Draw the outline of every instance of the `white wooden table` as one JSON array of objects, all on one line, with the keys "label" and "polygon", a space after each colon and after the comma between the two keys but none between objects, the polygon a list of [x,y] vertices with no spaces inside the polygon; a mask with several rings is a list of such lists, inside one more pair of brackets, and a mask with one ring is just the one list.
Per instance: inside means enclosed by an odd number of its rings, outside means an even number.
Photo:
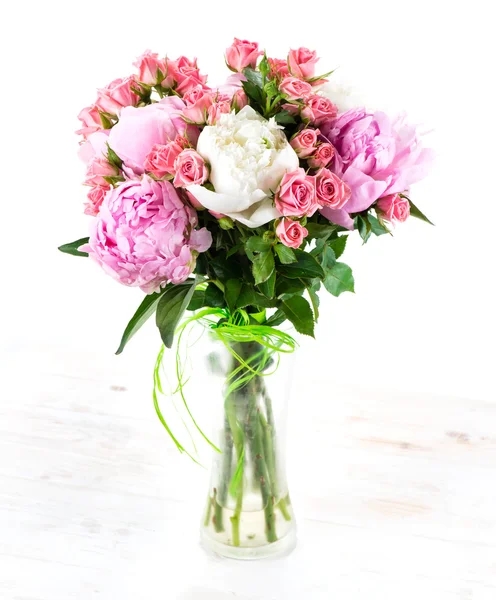
[{"label": "white wooden table", "polygon": [[[375,392],[316,381],[314,391],[327,389],[327,394],[307,394],[297,381],[291,408],[289,467],[290,486],[299,526],[299,546],[290,557],[268,562],[242,563],[207,556],[198,544],[198,526],[206,491],[205,472],[176,452],[154,414],[150,396],[149,368],[129,368],[133,361],[70,351],[0,354],[2,369],[0,415],[0,600],[156,600],[222,600],[353,599],[368,600],[494,600],[496,596],[496,404],[461,399]],[[297,413],[298,400],[306,402],[307,410]]]}]

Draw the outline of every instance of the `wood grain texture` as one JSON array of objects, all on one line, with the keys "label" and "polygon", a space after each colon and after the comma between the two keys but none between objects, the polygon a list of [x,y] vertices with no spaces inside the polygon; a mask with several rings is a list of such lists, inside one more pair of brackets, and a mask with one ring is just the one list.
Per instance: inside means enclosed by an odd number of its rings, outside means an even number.
[{"label": "wood grain texture", "polygon": [[[97,351],[93,354],[54,351],[34,354],[3,353],[0,413],[0,598],[4,600],[142,599],[215,600],[360,599],[373,600],[492,600],[496,599],[496,404],[465,399],[371,391],[359,386],[346,387],[330,380],[316,380],[310,392],[297,380],[292,400],[290,429],[289,478],[299,526],[299,546],[291,556],[275,561],[245,564],[207,556],[198,545],[198,527],[206,489],[205,471],[178,455],[154,415],[150,394],[150,365],[143,360],[135,368]],[[200,409],[201,418],[208,418],[208,401]]]}]

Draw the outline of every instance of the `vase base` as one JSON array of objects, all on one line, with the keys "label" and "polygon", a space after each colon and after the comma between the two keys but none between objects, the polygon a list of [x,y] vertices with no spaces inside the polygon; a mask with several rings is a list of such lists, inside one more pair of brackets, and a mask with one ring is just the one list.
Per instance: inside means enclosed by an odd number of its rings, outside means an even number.
[{"label": "vase base", "polygon": [[206,551],[225,558],[240,560],[259,560],[269,558],[278,558],[289,555],[294,549],[297,541],[296,534],[296,530],[293,528],[281,539],[275,542],[261,546],[251,547],[239,547],[221,543],[213,539],[202,529],[201,534],[201,544]]}]

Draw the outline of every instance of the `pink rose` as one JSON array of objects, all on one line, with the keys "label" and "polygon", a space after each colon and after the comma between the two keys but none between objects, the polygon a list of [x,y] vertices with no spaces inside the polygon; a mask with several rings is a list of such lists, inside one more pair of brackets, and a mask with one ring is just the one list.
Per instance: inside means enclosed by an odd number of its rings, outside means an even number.
[{"label": "pink rose", "polygon": [[258,56],[262,54],[258,49],[258,44],[247,41],[234,38],[234,42],[226,51],[226,63],[231,70],[237,72],[242,72],[244,68],[248,67],[255,68]]},{"label": "pink rose", "polygon": [[207,113],[207,121],[208,125],[214,125],[222,114],[226,114],[231,112],[231,101],[229,99],[216,102],[209,107]]},{"label": "pink rose", "polygon": [[153,175],[158,179],[162,179],[167,175],[174,175],[175,173],[174,164],[175,160],[183,150],[183,147],[175,141],[162,145],[157,143],[152,147],[145,159],[144,164],[144,170]]},{"label": "pink rose", "polygon": [[114,177],[119,174],[119,170],[102,157],[94,157],[88,164],[84,185],[95,186],[101,186],[106,187],[108,184],[104,177]]},{"label": "pink rose", "polygon": [[348,185],[332,172],[327,169],[323,168],[315,175],[316,183],[316,189],[317,201],[322,208],[327,207],[335,210],[340,209],[347,203],[351,196],[351,191]]},{"label": "pink rose", "polygon": [[173,183],[175,187],[186,187],[190,185],[201,185],[208,179],[208,169],[203,158],[194,149],[185,149],[177,157],[174,164],[174,168],[176,173]]},{"label": "pink rose", "polygon": [[279,86],[279,90],[289,98],[295,100],[308,97],[313,94],[312,86],[308,83],[298,78],[289,76],[289,77],[284,78]]},{"label": "pink rose", "polygon": [[106,184],[105,186],[99,185],[95,186],[88,192],[87,197],[88,201],[85,205],[84,214],[91,216],[96,216],[104,199],[107,192],[111,189],[110,185]]},{"label": "pink rose", "polygon": [[410,206],[409,201],[397,194],[392,194],[379,199],[376,206],[378,210],[384,218],[390,222],[405,222],[410,214]]},{"label": "pink rose", "polygon": [[168,96],[160,101],[140,108],[128,107],[122,110],[119,121],[110,131],[108,142],[110,146],[123,161],[126,167],[133,170],[135,174],[139,175],[143,173],[145,159],[155,144],[165,145],[169,142],[175,140],[177,135],[186,137],[195,145],[199,134],[198,129],[194,126],[186,124],[182,116],[185,105],[181,99],[175,96]]},{"label": "pink rose", "polygon": [[293,148],[300,158],[305,158],[314,153],[317,142],[319,131],[318,129],[306,128],[299,132],[290,142],[290,144]]},{"label": "pink rose", "polygon": [[319,60],[315,52],[302,47],[296,50],[290,50],[288,57],[289,69],[290,73],[296,77],[304,79],[312,78],[315,72],[315,66],[318,60]]},{"label": "pink rose", "polygon": [[198,85],[184,94],[183,99],[186,105],[183,111],[183,116],[188,121],[197,124],[204,124],[207,119],[207,112],[214,102],[214,95],[211,91],[207,91],[200,85]]},{"label": "pink rose", "polygon": [[104,88],[98,90],[98,95],[95,105],[103,112],[118,115],[122,108],[137,105],[139,101],[139,96],[130,88],[137,87],[136,77],[133,75],[124,79],[117,79],[113,81]]},{"label": "pink rose", "polygon": [[81,110],[78,116],[78,118],[84,126],[82,128],[76,131],[76,135],[82,135],[86,140],[89,135],[95,132],[103,129],[103,127],[98,107],[95,105],[91,105],[93,106],[86,107]]},{"label": "pink rose", "polygon": [[140,82],[154,86],[163,81],[167,73],[167,63],[166,59],[161,59],[157,53],[153,53],[149,50],[146,50],[133,64],[138,70],[138,78]]},{"label": "pink rose", "polygon": [[311,168],[316,169],[322,168],[327,166],[334,156],[335,152],[334,147],[329,143],[321,143],[316,149],[314,154],[308,158],[308,164]]},{"label": "pink rose", "polygon": [[295,171],[285,174],[275,196],[275,206],[280,213],[285,216],[295,216],[300,217],[313,215],[318,207],[316,196],[315,178],[311,176],[306,175],[304,169],[300,168]]},{"label": "pink rose", "polygon": [[285,218],[283,218],[276,227],[276,233],[280,241],[286,246],[297,249],[302,244],[303,240],[308,234],[308,230],[297,221]]},{"label": "pink rose", "polygon": [[232,105],[231,103],[232,108],[238,112],[248,104],[248,98],[246,94],[243,89],[238,89],[234,94],[232,98]]},{"label": "pink rose", "polygon": [[190,90],[198,86],[206,87],[207,76],[201,74],[197,65],[197,59],[190,60],[182,55],[175,61],[168,61],[168,72],[177,83],[176,91],[180,94],[184,94]]},{"label": "pink rose", "polygon": [[322,124],[325,121],[330,120],[337,116],[338,109],[328,98],[315,94],[307,98],[305,106],[301,112],[301,116],[304,121],[308,121],[317,126]]},{"label": "pink rose", "polygon": [[268,58],[270,69],[270,73],[273,78],[283,78],[289,74],[289,70],[287,60],[274,58]]}]

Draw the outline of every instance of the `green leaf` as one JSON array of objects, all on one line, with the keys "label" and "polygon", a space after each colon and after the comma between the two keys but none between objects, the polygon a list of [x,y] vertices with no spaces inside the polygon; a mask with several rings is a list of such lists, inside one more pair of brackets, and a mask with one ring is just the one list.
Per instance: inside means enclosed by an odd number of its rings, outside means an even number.
[{"label": "green leaf", "polygon": [[253,274],[255,281],[257,285],[267,280],[271,275],[274,270],[275,266],[274,257],[271,250],[264,252],[262,252],[255,257],[253,261]]},{"label": "green leaf", "polygon": [[337,260],[343,253],[345,249],[348,237],[347,235],[343,235],[329,241],[328,244],[332,249]]},{"label": "green leaf", "polygon": [[323,279],[324,277],[324,271],[315,258],[310,254],[298,249],[293,251],[297,260],[293,263],[289,264],[281,264],[278,268],[279,273],[289,278],[312,278],[317,277]]},{"label": "green leaf", "polygon": [[77,249],[88,242],[90,238],[86,237],[67,244],[61,245],[58,249],[59,251],[76,256],[88,257],[90,255],[86,252],[82,252]]},{"label": "green leaf", "polygon": [[196,282],[189,282],[176,285],[166,289],[159,301],[156,313],[156,323],[160,333],[163,342],[168,349],[172,347],[175,332],[183,314],[190,302],[196,287]]},{"label": "green leaf", "polygon": [[99,114],[103,129],[108,129],[112,128],[113,124],[111,120],[107,117],[105,113],[99,110]]},{"label": "green leaf", "polygon": [[336,262],[336,258],[335,254],[333,250],[329,245],[325,245],[325,246],[320,257],[321,265],[324,270],[325,271],[332,267]]},{"label": "green leaf", "polygon": [[315,322],[317,322],[319,317],[319,308],[320,302],[319,297],[316,290],[312,287],[308,287],[307,289],[311,302],[315,320]]},{"label": "green leaf", "polygon": [[271,247],[271,243],[265,240],[261,237],[256,236],[252,236],[246,241],[245,246],[246,249],[252,252],[267,252]]},{"label": "green leaf", "polygon": [[275,268],[272,273],[268,279],[264,282],[258,285],[259,288],[263,295],[269,298],[273,298],[275,294],[276,274]]},{"label": "green leaf", "polygon": [[265,322],[264,324],[268,326],[275,327],[279,326],[281,324],[286,320],[286,316],[284,312],[280,309],[277,309]]},{"label": "green leaf", "polygon": [[121,169],[123,162],[113,150],[112,150],[107,141],[107,158],[110,163],[119,169]]},{"label": "green leaf", "polygon": [[225,289],[225,298],[229,309],[232,314],[237,307],[237,302],[243,285],[241,280],[237,279],[231,279],[226,282]]},{"label": "green leaf", "polygon": [[274,248],[279,259],[282,264],[290,264],[296,261],[296,257],[292,249],[282,244],[277,244]]},{"label": "green leaf", "polygon": [[223,292],[213,283],[209,283],[205,291],[205,306],[213,308],[223,308],[226,304]]},{"label": "green leaf", "polygon": [[374,235],[378,236],[390,233],[386,226],[378,219],[371,214],[368,214],[368,219],[371,226],[371,231]]},{"label": "green leaf", "polygon": [[239,243],[229,249],[226,254],[226,258],[228,258],[233,255],[235,254],[244,247],[244,243]]},{"label": "green leaf", "polygon": [[242,84],[244,90],[248,97],[261,107],[264,103],[263,93],[261,89],[256,85],[249,81],[243,81]]},{"label": "green leaf", "polygon": [[261,89],[263,85],[262,74],[261,72],[248,67],[243,70],[243,74],[244,74],[248,82],[252,84]]},{"label": "green leaf", "polygon": [[236,308],[244,308],[248,306],[255,306],[265,308],[271,308],[276,306],[276,300],[270,299],[255,291],[253,287],[249,284],[244,283],[240,294],[237,300],[236,304]]},{"label": "green leaf", "polygon": [[264,55],[258,66],[258,68],[262,76],[262,77],[266,78],[270,71],[270,67],[266,53],[264,53]]},{"label": "green leaf", "polygon": [[205,300],[205,289],[196,289],[194,292],[190,302],[187,307],[187,310],[194,311],[198,310],[206,305]]},{"label": "green leaf", "polygon": [[274,115],[275,121],[279,124],[283,125],[288,124],[293,124],[297,123],[294,117],[290,112],[285,109],[283,109]]},{"label": "green leaf", "polygon": [[308,283],[301,279],[290,279],[283,277],[278,277],[276,285],[276,293],[277,297],[294,294],[300,293],[307,287]]},{"label": "green leaf", "polygon": [[370,237],[371,233],[371,225],[369,221],[366,213],[364,214],[360,214],[355,217],[354,222],[355,228],[358,229],[360,235],[364,243],[366,243]]},{"label": "green leaf", "polygon": [[301,296],[292,296],[282,302],[281,307],[284,313],[294,326],[296,330],[300,333],[314,337],[314,322],[312,310],[307,300]]},{"label": "green leaf", "polygon": [[125,328],[120,344],[116,352],[117,355],[121,354],[129,340],[131,339],[156,310],[159,301],[166,290],[162,290],[152,294],[146,295],[142,302]]},{"label": "green leaf", "polygon": [[408,197],[401,194],[400,196],[408,200],[408,201],[410,205],[410,215],[416,218],[428,223],[432,225],[434,225],[413,203]]},{"label": "green leaf", "polygon": [[209,261],[209,265],[213,270],[217,279],[224,282],[230,279],[234,279],[238,277],[240,269],[239,264],[236,259],[231,257],[227,259],[226,255],[221,255]]},{"label": "green leaf", "polygon": [[310,222],[305,226],[308,232],[307,239],[326,239],[339,227],[331,224],[322,224]]},{"label": "green leaf", "polygon": [[354,292],[354,280],[351,268],[347,265],[343,263],[337,262],[332,268],[328,270],[325,278],[323,282],[325,287],[333,296],[338,296],[345,291]]}]

